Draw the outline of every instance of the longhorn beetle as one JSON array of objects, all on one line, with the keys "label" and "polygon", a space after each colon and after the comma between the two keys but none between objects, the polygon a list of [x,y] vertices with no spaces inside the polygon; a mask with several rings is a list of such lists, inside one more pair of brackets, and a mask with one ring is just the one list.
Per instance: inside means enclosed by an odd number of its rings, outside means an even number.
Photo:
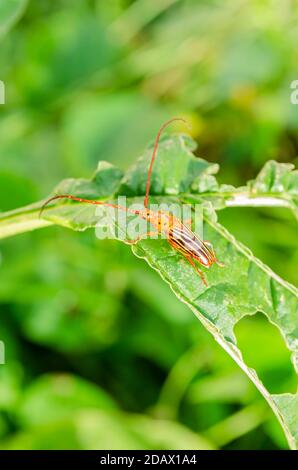
[{"label": "longhorn beetle", "polygon": [[183,255],[186,260],[190,263],[201,278],[206,287],[208,286],[203,273],[197,266],[196,261],[205,268],[209,268],[215,263],[221,267],[225,266],[217,260],[215,252],[210,242],[201,240],[195,233],[171,213],[163,211],[153,212],[149,207],[149,196],[152,170],[155,158],[157,153],[160,137],[164,129],[170,124],[175,121],[181,121],[186,122],[183,118],[172,118],[163,124],[160,128],[156,137],[150,164],[148,172],[144,202],[144,209],[138,210],[134,210],[114,204],[108,203],[103,201],[91,200],[66,194],[67,195],[57,195],[50,198],[42,205],[40,212],[40,216],[48,204],[57,199],[67,198],[75,201],[97,205],[101,205],[127,211],[132,214],[137,215],[148,222],[155,228],[154,232],[150,231],[133,240],[125,240],[126,243],[135,244],[142,239],[162,233],[164,233],[170,245],[176,250]]}]

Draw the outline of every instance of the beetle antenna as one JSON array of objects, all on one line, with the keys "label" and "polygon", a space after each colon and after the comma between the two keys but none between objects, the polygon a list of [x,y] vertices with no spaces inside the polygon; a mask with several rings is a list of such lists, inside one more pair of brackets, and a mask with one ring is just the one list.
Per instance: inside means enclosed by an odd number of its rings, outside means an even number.
[{"label": "beetle antenna", "polygon": [[187,124],[189,123],[186,120],[182,118],[177,117],[169,120],[164,123],[160,128],[158,132],[156,137],[153,151],[149,168],[148,173],[146,187],[146,191],[144,200],[144,204],[145,208],[148,208],[148,203],[150,187],[151,177],[154,161],[157,153],[159,141],[162,133],[165,128],[170,124],[175,121],[181,121]]},{"label": "beetle antenna", "polygon": [[136,215],[139,215],[140,211],[136,210],[129,209],[123,206],[121,206],[114,204],[101,201],[87,199],[70,195],[57,195],[52,197],[45,201],[45,202],[42,206],[39,213],[39,218],[40,218],[43,212],[50,202],[60,199],[69,199],[80,202],[85,203],[96,205],[103,205],[107,207],[110,207],[130,212]]}]

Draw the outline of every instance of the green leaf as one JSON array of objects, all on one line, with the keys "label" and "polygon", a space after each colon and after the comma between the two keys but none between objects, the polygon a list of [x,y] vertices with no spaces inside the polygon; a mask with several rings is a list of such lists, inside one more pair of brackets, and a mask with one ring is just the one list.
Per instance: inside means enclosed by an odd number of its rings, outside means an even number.
[{"label": "green leaf", "polygon": [[268,161],[261,170],[256,179],[249,181],[246,186],[238,188],[227,185],[219,185],[214,176],[211,184],[207,187],[197,186],[194,192],[207,199],[213,204],[216,209],[235,206],[272,207],[284,207],[290,209],[298,220],[298,172],[292,164],[279,163],[275,161]]},{"label": "green leaf", "polygon": [[11,29],[13,25],[17,22],[24,12],[27,4],[27,0],[1,0],[0,5],[0,38]]},{"label": "green leaf", "polygon": [[274,161],[268,161],[260,172],[256,179],[249,182],[248,186],[251,196],[262,194],[272,195],[283,200],[288,201],[289,206],[298,219],[298,172],[292,164],[288,164],[278,163]]},{"label": "green leaf", "polygon": [[255,371],[251,369],[244,363],[241,352],[237,347],[236,339],[233,332],[235,325],[244,315],[251,315],[260,311],[264,313],[270,321],[278,327],[284,336],[287,346],[291,352],[294,365],[298,370],[297,341],[298,332],[297,325],[298,293],[296,288],[285,282],[276,275],[266,266],[253,256],[249,250],[237,241],[222,226],[206,217],[204,225],[204,233],[206,237],[216,248],[218,256],[225,261],[226,269],[212,267],[206,276],[209,285],[207,289],[200,283],[200,279],[195,276],[191,267],[179,255],[174,254],[164,242],[145,241],[138,244],[133,250],[136,255],[146,260],[150,266],[154,268],[170,286],[179,299],[188,305],[207,329],[211,332],[213,336],[247,374],[264,396],[278,417],[283,426],[291,445],[295,447],[295,437],[297,433],[297,410],[293,420],[293,413],[288,413],[288,406],[298,397],[290,394],[279,395],[272,397],[262,384]]},{"label": "green leaf", "polygon": [[[219,188],[218,184],[212,175],[218,171],[218,165],[210,163],[200,158],[194,158],[192,153],[196,148],[196,143],[189,136],[178,135],[171,138],[162,138],[159,144],[158,157],[155,162],[151,178],[151,184],[150,193],[154,195],[176,195],[189,192],[201,192]],[[132,168],[128,170],[123,179],[117,194],[129,196],[144,195],[146,186],[148,167],[154,145],[150,145]]]},{"label": "green leaf", "polygon": [[100,161],[94,175],[91,180],[81,179],[68,179],[61,182],[55,189],[55,193],[60,194],[71,194],[75,196],[85,195],[83,197],[92,199],[99,198],[105,198],[115,193],[123,176],[123,172],[119,169],[109,163],[104,161]]},{"label": "green leaf", "polygon": [[[112,194],[119,185],[123,174],[121,170],[106,162],[99,162],[97,169],[93,176],[90,180],[82,179],[67,179],[62,181],[55,189],[55,194],[72,194],[76,196],[82,196],[86,198],[105,198]],[[7,212],[0,215],[0,239],[14,234],[47,226],[52,223],[39,217],[41,203],[29,205],[25,208]],[[80,225],[80,213],[76,217],[76,228],[83,230],[94,225],[96,221],[93,216],[94,214],[94,208],[84,206],[82,213],[82,222]],[[66,205],[66,215],[63,219],[56,216],[57,222],[63,225],[71,227],[74,217],[73,208],[69,212]],[[81,212],[76,207],[75,212]],[[89,223],[87,213],[91,218]],[[55,219],[55,210],[52,215]]]},{"label": "green leaf", "polygon": [[[248,205],[253,201],[253,205],[280,205],[288,207],[296,204],[297,190],[297,176],[290,165],[283,165],[272,162],[267,163],[255,181],[251,182],[245,187],[236,189],[230,186],[220,186],[214,176],[218,167],[203,160],[195,158],[192,153],[194,147],[191,139],[181,136],[162,139],[152,178],[151,194],[155,195],[155,200],[162,203],[181,202],[196,202],[203,215],[204,238],[212,243],[219,259],[225,263],[225,269],[214,265],[205,273],[208,284],[207,289],[187,261],[177,252],[172,249],[166,240],[143,240],[133,247],[134,255],[144,259],[154,269],[170,287],[178,298],[188,306],[220,345],[224,348],[245,372],[265,398],[281,423],[290,446],[296,449],[298,429],[297,395],[287,393],[272,396],[254,371],[245,363],[236,342],[234,328],[242,317],[261,312],[279,329],[291,354],[294,367],[298,371],[298,290],[275,274],[217,222],[214,209],[243,203],[243,197]],[[146,183],[146,174],[152,148],[151,146],[122,179],[119,170],[101,163],[92,180],[66,180],[59,185],[55,193],[71,192],[77,196],[111,200],[117,195],[128,195],[128,203],[142,202]],[[58,202],[44,211],[43,220],[81,230],[96,226],[100,214],[93,205],[80,204],[67,200]],[[8,223],[25,215],[25,211],[37,212],[36,206],[2,215],[3,231]],[[196,222],[201,220],[198,214]]]}]

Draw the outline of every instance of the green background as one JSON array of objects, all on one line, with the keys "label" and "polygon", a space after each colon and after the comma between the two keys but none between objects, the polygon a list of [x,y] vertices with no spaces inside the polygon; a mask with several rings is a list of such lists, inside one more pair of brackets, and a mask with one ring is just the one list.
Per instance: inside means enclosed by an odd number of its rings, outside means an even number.
[{"label": "green background", "polygon": [[[240,186],[254,177],[268,159],[297,163],[298,143],[298,107],[290,103],[290,83],[297,78],[298,48],[297,3],[269,1],[121,0],[55,0],[13,1],[20,5],[19,16],[11,19],[10,29],[2,27],[6,1],[0,2],[0,78],[6,86],[6,104],[0,106],[0,211],[10,210],[44,198],[63,177],[90,177],[99,159],[110,161],[125,170],[142,152],[164,120],[176,115],[186,117],[192,125],[191,135],[198,141],[197,155],[220,164],[219,182]],[[0,448],[42,449],[179,448],[275,449],[287,447],[280,428],[267,405],[249,380],[152,270],[120,242],[96,240],[93,230],[78,234],[56,226],[0,241],[0,338],[5,344],[5,365],[0,365]],[[238,209],[221,210],[218,220],[284,279],[297,285],[297,225],[286,210]],[[298,381],[279,331],[259,314],[240,321],[236,328],[237,338],[247,363],[255,369],[271,393],[294,392]]]}]

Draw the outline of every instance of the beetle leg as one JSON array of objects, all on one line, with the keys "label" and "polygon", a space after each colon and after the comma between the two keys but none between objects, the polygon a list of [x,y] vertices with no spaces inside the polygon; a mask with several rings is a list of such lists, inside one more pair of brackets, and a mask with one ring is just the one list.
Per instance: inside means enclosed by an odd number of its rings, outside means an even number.
[{"label": "beetle leg", "polygon": [[215,263],[220,267],[223,267],[221,268],[225,267],[225,264],[216,259]]},{"label": "beetle leg", "polygon": [[124,240],[124,243],[129,244],[135,244],[144,239],[149,238],[158,234],[160,232],[154,231],[156,232],[151,231],[153,232],[148,232],[144,234],[143,234],[137,238],[133,240]]},{"label": "beetle leg", "polygon": [[180,249],[178,247],[174,239],[169,238],[168,241],[171,246],[177,251],[182,254],[187,261],[192,265],[195,270],[199,275],[200,276],[202,281],[207,288],[208,286],[208,285],[205,279],[203,272],[198,268],[193,259],[191,255],[191,254]]},{"label": "beetle leg", "polygon": [[215,263],[220,267],[225,267],[224,263],[223,263],[218,260],[217,260],[215,252],[212,244],[208,241],[204,241],[204,244],[210,248],[213,254],[215,259]]},{"label": "beetle leg", "polygon": [[192,265],[195,270],[199,275],[200,276],[202,281],[207,288],[208,286],[208,285],[205,278],[203,273],[197,266],[191,257],[184,255],[184,256],[188,262]]}]

